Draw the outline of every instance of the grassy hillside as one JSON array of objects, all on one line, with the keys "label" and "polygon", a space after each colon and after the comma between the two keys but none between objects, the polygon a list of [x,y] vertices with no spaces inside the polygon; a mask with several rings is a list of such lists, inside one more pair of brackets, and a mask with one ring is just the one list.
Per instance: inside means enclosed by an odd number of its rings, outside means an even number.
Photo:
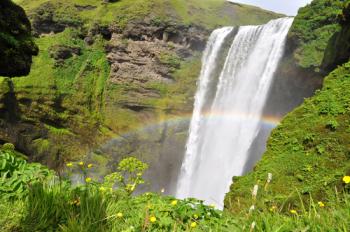
[{"label": "grassy hillside", "polygon": [[294,53],[294,57],[300,67],[320,72],[324,67],[322,66],[325,56],[325,51],[331,38],[336,32],[340,31],[341,27],[338,23],[339,17],[341,15],[344,1],[340,0],[316,0],[307,6],[300,9],[296,17],[289,34],[289,40],[295,50]]},{"label": "grassy hillside", "polygon": [[[338,193],[348,190],[342,178],[350,173],[350,160],[349,151],[350,132],[349,128],[350,112],[350,94],[349,90],[350,82],[350,65],[348,61],[350,54],[347,51],[347,62],[332,72],[325,78],[323,88],[316,92],[315,96],[307,100],[299,107],[285,117],[281,123],[272,133],[267,146],[267,150],[262,159],[256,166],[252,172],[243,177],[234,177],[230,193],[226,195],[225,205],[227,209],[234,212],[253,204],[257,204],[259,208],[267,210],[273,206],[277,207],[282,211],[288,211],[292,209],[302,209],[309,206],[311,196],[315,201],[332,202]],[[328,42],[323,36],[309,38],[309,42],[300,44],[300,51],[309,51],[302,56],[306,60],[310,58],[309,54],[324,54],[330,43],[335,53],[343,50],[346,43],[334,44],[332,37],[343,35],[338,41],[347,40],[348,33],[333,33],[328,36]],[[324,12],[332,12],[338,5],[338,1],[332,1],[336,6],[321,0],[315,0],[311,5],[300,11],[303,16],[311,14],[316,6],[316,11],[322,8]],[[346,18],[342,17],[348,14],[348,4],[343,4],[343,9],[337,16],[337,22],[331,17],[328,27],[337,28],[341,31],[348,31],[348,23],[343,23]],[[245,196],[250,195],[253,185],[258,185],[260,189],[257,203]],[[309,19],[314,24],[320,24],[327,28],[323,16],[315,15]],[[266,180],[269,172],[274,176],[271,183],[267,184]],[[297,16],[295,24],[301,26],[300,16]],[[311,35],[302,33],[300,41]],[[315,44],[324,44],[326,40],[328,44],[316,47],[310,45]],[[268,185],[268,190],[263,188]]]},{"label": "grassy hillside", "polygon": [[[119,26],[123,27],[131,20],[143,17],[149,15],[155,16],[161,20],[175,20],[180,23],[189,24],[196,24],[210,29],[224,25],[228,26],[236,25],[259,24],[266,22],[271,19],[281,15],[252,6],[248,6],[243,4],[235,4],[229,3],[225,0],[150,0],[146,1],[138,0],[123,0],[110,3],[103,3],[103,1],[87,0],[60,1],[58,0],[39,0],[35,1],[25,0],[16,0],[14,1],[25,8],[29,13],[44,3],[49,2],[57,6],[61,12],[56,15],[58,20],[72,20],[77,17],[86,24],[91,24],[94,20],[103,24],[108,24],[115,21]],[[84,6],[88,6],[87,10],[81,10]]]}]

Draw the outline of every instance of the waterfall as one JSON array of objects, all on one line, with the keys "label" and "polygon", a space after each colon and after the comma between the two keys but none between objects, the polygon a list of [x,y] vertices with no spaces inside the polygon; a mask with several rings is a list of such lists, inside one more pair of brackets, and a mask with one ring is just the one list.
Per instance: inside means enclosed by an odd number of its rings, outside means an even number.
[{"label": "waterfall", "polygon": [[[260,129],[262,113],[279,61],[282,57],[287,34],[293,20],[292,18],[284,18],[270,21],[268,24],[260,26],[243,26],[239,28],[230,48],[220,75],[215,75],[215,70],[220,66],[216,63],[225,40],[233,29],[228,27],[215,30],[209,39],[202,61],[202,68],[195,100],[193,115],[191,121],[185,156],[178,179],[176,194],[177,198],[195,197],[203,200],[208,204],[214,204],[221,209],[225,194],[229,189],[232,177],[242,175],[249,154],[249,150]],[[208,85],[213,78],[218,78],[216,86]],[[214,94],[207,93],[214,90]]]}]

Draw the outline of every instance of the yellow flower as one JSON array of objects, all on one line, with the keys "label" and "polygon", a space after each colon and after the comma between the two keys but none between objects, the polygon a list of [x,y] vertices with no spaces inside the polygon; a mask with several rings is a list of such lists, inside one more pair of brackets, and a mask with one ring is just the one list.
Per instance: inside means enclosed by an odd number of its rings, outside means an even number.
[{"label": "yellow flower", "polygon": [[75,200],[70,204],[72,204],[78,206],[80,205],[80,199],[79,198]]},{"label": "yellow flower", "polygon": [[171,203],[172,206],[176,206],[178,202],[177,200],[173,200]]},{"label": "yellow flower", "polygon": [[196,214],[193,215],[194,219],[198,219],[198,215]]},{"label": "yellow flower", "polygon": [[89,165],[86,167],[91,168],[93,167],[93,164],[87,164]]},{"label": "yellow flower", "polygon": [[293,214],[297,215],[297,211],[295,210],[290,210],[290,213]]},{"label": "yellow flower", "polygon": [[89,177],[88,176],[85,180],[87,184],[88,183],[92,181],[93,180]]},{"label": "yellow flower", "polygon": [[82,166],[84,165],[84,161],[83,163],[82,161],[78,163],[81,167]]},{"label": "yellow flower", "polygon": [[197,223],[195,222],[193,222],[190,224],[191,228],[195,228],[197,225]]},{"label": "yellow flower", "polygon": [[271,212],[274,212],[277,208],[277,206],[272,206],[270,209]]},{"label": "yellow flower", "polygon": [[343,177],[343,181],[345,184],[349,184],[350,182],[350,176],[345,176]]},{"label": "yellow flower", "polygon": [[98,189],[102,192],[105,192],[106,190],[106,188],[102,186]]},{"label": "yellow flower", "polygon": [[124,215],[120,212],[116,214],[117,219],[118,218],[122,218],[123,216]]},{"label": "yellow flower", "polygon": [[324,203],[320,201],[321,202],[318,202],[319,207],[322,207],[320,208],[325,207],[325,204]]},{"label": "yellow flower", "polygon": [[157,219],[155,216],[151,216],[150,218],[150,222],[153,223],[154,223],[158,220]]},{"label": "yellow flower", "polygon": [[73,165],[73,163],[69,162],[71,163],[67,163],[66,166],[68,167],[72,167]]}]

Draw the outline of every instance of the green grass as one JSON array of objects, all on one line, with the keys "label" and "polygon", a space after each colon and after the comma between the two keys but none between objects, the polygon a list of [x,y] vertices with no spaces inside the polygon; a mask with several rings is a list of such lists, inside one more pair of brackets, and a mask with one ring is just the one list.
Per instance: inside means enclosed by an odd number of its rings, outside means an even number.
[{"label": "green grass", "polygon": [[325,51],[330,40],[334,34],[340,30],[340,25],[338,25],[338,19],[342,12],[344,1],[338,0],[314,0],[311,4],[300,9],[295,19],[289,34],[289,36],[297,48],[294,53],[294,56],[298,63],[301,67],[314,69],[319,72],[324,58]]},{"label": "green grass", "polygon": [[[148,15],[164,20],[175,20],[185,24],[196,24],[211,29],[218,26],[231,25],[256,24],[264,23],[273,18],[282,16],[259,8],[242,4],[236,5],[228,3],[224,0],[164,0],[121,0],[114,3],[104,4],[100,1],[88,0],[61,1],[55,0],[48,1],[54,5],[61,4],[58,8],[65,9],[63,13],[56,15],[63,20],[65,17],[64,15],[76,16],[82,20],[85,25],[90,25],[94,22],[98,22],[102,24],[109,24],[115,21],[119,26],[124,27],[130,20],[141,19]],[[23,7],[29,12],[31,12],[47,1],[43,0],[32,1],[28,0],[16,0],[15,2]],[[78,11],[73,5],[74,4],[83,6],[87,5],[94,6],[95,9]],[[202,17],[204,13],[207,17]]]},{"label": "green grass", "polygon": [[[144,183],[142,176],[147,165],[133,158],[128,158],[121,161],[118,166],[118,172],[105,176],[104,181],[88,180],[90,170],[98,166],[78,163],[67,163],[67,170],[68,176],[59,178],[51,175],[39,182],[32,182],[35,177],[31,177],[24,183],[27,190],[26,195],[11,195],[13,198],[7,198],[6,194],[0,196],[0,225],[3,232],[18,231],[56,231],[87,232],[110,231],[114,232],[125,231],[209,231],[216,232],[247,231],[346,231],[350,230],[350,198],[349,191],[350,185],[346,187],[344,192],[340,193],[333,191],[327,192],[327,201],[321,202],[315,202],[311,196],[305,205],[299,196],[300,207],[291,206],[287,209],[274,204],[269,208],[262,208],[258,201],[267,201],[271,197],[270,184],[258,192],[257,198],[246,196],[252,203],[235,214],[230,214],[226,211],[217,210],[210,206],[203,205],[201,201],[194,199],[179,200],[169,196],[164,196],[160,193],[146,193],[139,195],[132,195],[137,186]],[[80,173],[86,180],[73,186],[67,178],[73,173]],[[27,169],[30,170],[32,164],[27,164]],[[32,175],[29,171],[28,177]],[[111,186],[116,186],[112,190]],[[289,198],[285,198],[286,203]]]},{"label": "green grass", "polygon": [[306,100],[304,104],[290,113],[272,133],[267,146],[267,150],[262,159],[254,169],[254,171],[243,177],[235,178],[231,190],[226,199],[227,206],[230,210],[235,211],[240,209],[237,205],[239,200],[242,207],[250,204],[245,197],[250,191],[251,186],[255,184],[264,185],[267,173],[272,173],[275,181],[271,185],[271,190],[273,197],[266,202],[266,207],[274,203],[281,205],[286,198],[290,198],[290,205],[298,204],[296,192],[301,192],[304,200],[310,194],[317,200],[325,200],[327,192],[337,186],[339,191],[343,188],[341,177],[350,174],[350,132],[349,128],[350,116],[350,62],[332,72],[325,80],[323,89],[317,92],[315,96]]}]

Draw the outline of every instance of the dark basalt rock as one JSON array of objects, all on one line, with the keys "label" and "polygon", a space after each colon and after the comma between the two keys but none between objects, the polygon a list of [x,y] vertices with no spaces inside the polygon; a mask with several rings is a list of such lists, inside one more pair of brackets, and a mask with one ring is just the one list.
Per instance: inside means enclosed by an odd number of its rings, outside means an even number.
[{"label": "dark basalt rock", "polygon": [[10,76],[10,77],[27,75],[29,73],[33,55],[37,55],[38,49],[34,43],[31,36],[31,25],[23,9],[10,1],[11,0],[1,0],[0,5],[0,76]]}]

